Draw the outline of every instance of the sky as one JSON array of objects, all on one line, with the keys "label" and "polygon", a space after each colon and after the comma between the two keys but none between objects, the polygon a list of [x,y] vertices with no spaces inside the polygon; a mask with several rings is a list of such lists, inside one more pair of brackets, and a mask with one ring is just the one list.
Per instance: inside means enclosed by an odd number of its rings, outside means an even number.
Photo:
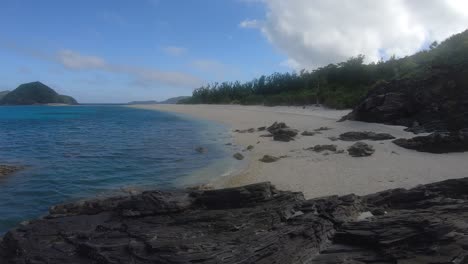
[{"label": "sky", "polygon": [[49,0],[1,0],[0,5],[0,90],[12,90],[22,83],[40,80],[60,93],[73,96],[81,103],[121,103],[138,100],[161,100],[180,95],[190,95],[194,89],[209,82],[236,81],[246,81],[264,74],[289,71],[310,70],[362,54],[366,56],[366,63],[393,56],[402,57],[425,48],[433,41],[441,41],[468,28],[468,1],[462,0],[206,0],[84,0],[77,1]]}]

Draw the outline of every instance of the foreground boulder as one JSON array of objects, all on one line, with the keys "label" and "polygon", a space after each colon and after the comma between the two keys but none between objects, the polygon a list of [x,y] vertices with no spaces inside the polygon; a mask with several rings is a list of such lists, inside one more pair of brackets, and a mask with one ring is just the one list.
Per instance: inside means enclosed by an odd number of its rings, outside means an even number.
[{"label": "foreground boulder", "polygon": [[421,152],[440,153],[460,152],[464,152],[468,151],[468,132],[460,131],[459,132],[445,133],[433,133],[429,135],[425,136],[418,136],[413,138],[407,139],[402,138],[392,141],[397,145],[404,148],[416,150]]},{"label": "foreground boulder", "polygon": [[359,104],[355,107],[351,113],[343,118],[343,120],[354,120],[389,124],[407,126],[410,131],[418,132],[456,131],[464,128],[468,128],[468,89],[466,89],[468,82],[468,69],[465,67],[453,67],[445,66],[438,68],[433,67],[430,74],[425,75],[425,79],[415,78],[408,78],[400,80],[394,80],[390,82],[382,82],[376,85]]},{"label": "foreground boulder", "polygon": [[39,263],[57,264],[68,263],[133,263],[137,264],[158,263],[335,263],[467,263],[468,259],[468,177],[421,186],[410,190],[396,189],[360,197],[355,195],[335,196],[306,200],[301,193],[276,190],[270,183],[262,183],[230,189],[168,192],[148,191],[138,195],[87,201],[53,207],[45,218],[28,222],[7,233],[0,242],[0,264]]},{"label": "foreground boulder", "polygon": [[348,132],[344,133],[339,136],[339,139],[345,141],[351,141],[370,140],[375,141],[386,140],[395,139],[395,137],[387,133],[378,133],[366,131],[362,132]]}]

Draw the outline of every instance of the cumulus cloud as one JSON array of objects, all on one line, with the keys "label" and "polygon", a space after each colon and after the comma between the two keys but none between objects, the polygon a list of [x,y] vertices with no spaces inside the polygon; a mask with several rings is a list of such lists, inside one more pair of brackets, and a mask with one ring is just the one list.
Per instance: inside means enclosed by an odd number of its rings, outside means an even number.
[{"label": "cumulus cloud", "polygon": [[163,47],[163,51],[168,54],[172,56],[181,56],[187,53],[187,49],[182,47],[172,46],[165,46],[167,47]]},{"label": "cumulus cloud", "polygon": [[468,25],[468,1],[462,0],[388,0],[384,1],[368,0],[353,1],[349,0],[263,0],[266,10],[265,21],[251,20],[246,20],[240,23],[241,28],[258,28],[272,44],[288,56],[288,60],[282,63],[298,69],[303,68],[311,69],[331,63],[339,62],[360,54],[364,54],[368,62],[378,60],[382,57],[409,55],[419,50],[429,42],[443,40],[451,35],[465,30]]}]

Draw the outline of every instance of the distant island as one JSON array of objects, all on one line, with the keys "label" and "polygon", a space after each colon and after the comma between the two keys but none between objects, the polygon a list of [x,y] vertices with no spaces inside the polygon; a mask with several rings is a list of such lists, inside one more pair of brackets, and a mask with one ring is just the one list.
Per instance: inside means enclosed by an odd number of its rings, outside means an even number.
[{"label": "distant island", "polygon": [[159,101],[159,102],[154,100],[142,101],[134,101],[127,103],[130,104],[134,105],[139,104],[176,104],[183,100],[190,98],[190,96],[181,96],[177,97],[173,97],[163,101]]},{"label": "distant island", "polygon": [[28,83],[22,84],[12,91],[6,91],[0,92],[0,105],[25,105],[48,104],[60,104],[75,105],[79,103],[72,97],[65,95],[61,95],[46,85],[40,82],[32,82]]}]

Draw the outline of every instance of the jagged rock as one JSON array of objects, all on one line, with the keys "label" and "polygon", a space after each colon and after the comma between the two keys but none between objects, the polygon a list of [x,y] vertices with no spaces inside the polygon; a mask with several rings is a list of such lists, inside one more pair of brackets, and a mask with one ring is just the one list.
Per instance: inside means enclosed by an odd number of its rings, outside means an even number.
[{"label": "jagged rock", "polygon": [[446,66],[431,69],[431,74],[426,74],[425,79],[415,78],[408,78],[378,83],[354,109],[351,113],[341,119],[344,120],[355,120],[405,126],[409,127],[408,131],[419,132],[432,132],[457,131],[464,128],[468,128],[468,89],[466,89],[468,72],[467,67],[444,65]]},{"label": "jagged rock", "polygon": [[372,155],[375,151],[373,147],[370,145],[366,143],[362,142],[356,142],[356,143],[349,147],[348,150],[349,155],[355,157],[363,157]]},{"label": "jagged rock", "polygon": [[206,151],[208,150],[204,147],[203,147],[199,146],[201,147],[197,147],[196,146],[195,151],[201,154],[208,152]]},{"label": "jagged rock", "polygon": [[1,176],[5,176],[11,174],[12,174],[24,168],[21,166],[4,165],[0,165],[0,178]]},{"label": "jagged rock", "polygon": [[283,122],[274,122],[272,125],[267,128],[267,132],[268,131],[273,134],[275,134],[272,132],[278,129],[282,129],[287,128],[289,127]]},{"label": "jagged rock", "polygon": [[247,146],[246,150],[249,151],[253,150],[254,148],[254,146],[252,145],[248,145],[250,146]]},{"label": "jagged rock", "polygon": [[266,127],[264,126],[260,127],[259,128],[258,126],[257,131],[261,132],[259,131],[265,131],[266,129]]},{"label": "jagged rock", "polygon": [[303,136],[314,136],[318,134],[320,134],[320,132],[313,132],[309,131],[305,131],[300,134]]},{"label": "jagged rock", "polygon": [[[67,263],[131,263],[138,264],[161,263],[312,263],[324,264],[377,263],[387,264],[398,263],[466,263],[468,259],[468,224],[468,177],[424,185],[410,190],[394,189],[360,197],[355,195],[331,196],[307,200],[299,193],[278,190],[268,183],[262,183],[235,188],[218,190],[178,191],[171,192],[147,191],[139,195],[107,198],[57,206],[51,209],[49,215],[42,219],[26,222],[4,235],[0,242],[0,263],[13,264],[38,263],[58,264]],[[373,212],[362,220],[356,220],[366,212]]]},{"label": "jagged rock", "polygon": [[267,131],[271,133],[273,135],[273,139],[276,141],[280,141],[287,142],[294,140],[294,138],[299,132],[298,130],[290,128],[284,123],[283,122],[277,123],[279,122],[274,122],[271,126],[267,128]]},{"label": "jagged rock", "polygon": [[382,140],[386,140],[395,139],[395,137],[389,134],[385,133],[378,133],[366,131],[362,132],[348,132],[344,133],[339,136],[339,139],[345,141],[351,141],[370,140],[377,141]]},{"label": "jagged rock", "polygon": [[244,156],[240,153],[236,153],[232,156],[236,159],[239,160],[243,160],[244,158]]},{"label": "jagged rock", "polygon": [[468,151],[468,132],[460,131],[459,132],[445,133],[433,133],[429,135],[425,136],[418,136],[413,138],[407,139],[402,138],[394,140],[393,143],[399,146],[404,148],[411,149],[423,152],[438,153],[463,152]]},{"label": "jagged rock", "polygon": [[259,161],[266,163],[272,163],[277,161],[281,159],[278,157],[273,156],[269,155],[264,155]]},{"label": "jagged rock", "polygon": [[335,145],[316,145],[316,146],[305,149],[306,150],[311,150],[316,152],[320,152],[327,151],[336,152],[337,150],[337,146]]}]

